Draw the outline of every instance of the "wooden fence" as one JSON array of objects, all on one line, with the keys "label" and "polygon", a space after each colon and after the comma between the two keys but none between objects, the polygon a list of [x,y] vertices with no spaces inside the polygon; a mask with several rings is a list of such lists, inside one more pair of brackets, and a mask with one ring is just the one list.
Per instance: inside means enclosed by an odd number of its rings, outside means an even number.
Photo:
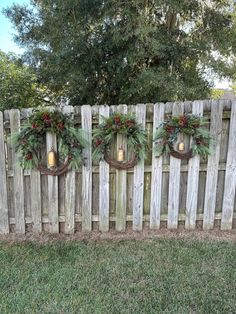
[{"label": "wooden fence", "polygon": [[[135,106],[122,105],[115,107],[85,105],[78,107],[65,106],[61,109],[65,112],[73,112],[75,125],[85,129],[91,143],[91,129],[100,122],[100,115],[107,116],[114,111],[135,113],[137,120],[147,129],[150,151],[146,160],[138,163],[134,168],[127,170],[116,170],[103,161],[98,164],[93,164],[91,156],[92,152],[91,146],[84,151],[85,163],[79,171],[70,171],[66,174],[56,177],[42,175],[37,171],[22,170],[17,163],[17,157],[11,146],[10,134],[18,131],[23,120],[30,115],[31,110],[10,110],[0,114],[0,233],[24,233],[28,230],[35,232],[40,232],[44,231],[52,233],[64,232],[70,234],[76,231],[89,231],[97,229],[104,231],[114,228],[119,231],[124,231],[127,227],[131,227],[135,230],[139,231],[146,227],[153,229],[166,228],[174,229],[181,225],[188,229],[199,227],[207,230],[213,228],[216,224],[223,230],[232,229],[236,218],[235,190],[236,184],[236,101],[220,100],[222,101],[200,101],[177,103],[139,104]],[[188,161],[182,161],[171,156],[156,157],[152,149],[153,143],[153,131],[169,114],[179,115],[184,113],[192,113],[206,116],[209,120],[210,131],[215,141],[213,154],[206,160],[196,156]],[[49,134],[45,143],[45,151],[51,148],[51,143],[57,140]],[[114,154],[124,139],[119,135],[112,148]]]}]

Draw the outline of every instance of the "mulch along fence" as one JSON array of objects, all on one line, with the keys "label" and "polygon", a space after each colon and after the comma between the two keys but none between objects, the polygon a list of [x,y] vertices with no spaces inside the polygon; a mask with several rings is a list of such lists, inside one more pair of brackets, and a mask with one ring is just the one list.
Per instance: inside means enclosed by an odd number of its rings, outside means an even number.
[{"label": "mulch along fence", "polygon": [[[29,109],[6,111],[0,114],[0,233],[24,233],[28,230],[35,232],[46,231],[52,233],[64,232],[70,234],[76,231],[90,231],[96,229],[104,231],[114,228],[119,231],[124,231],[129,226],[138,231],[145,227],[156,229],[163,227],[174,229],[184,224],[186,229],[193,229],[200,225],[205,229],[212,229],[216,224],[223,229],[232,229],[236,218],[235,190],[236,182],[236,101],[220,100],[222,101],[200,101],[177,103],[139,104],[135,106],[91,106],[87,105],[75,107],[66,106],[61,109],[65,112],[73,112],[76,126],[84,128],[87,132],[88,140],[91,141],[91,129],[101,121],[100,115],[107,116],[114,111],[134,113],[138,122],[147,130],[150,150],[145,161],[141,161],[133,168],[126,170],[117,170],[103,161],[98,164],[94,164],[91,157],[92,151],[92,146],[84,150],[85,163],[79,171],[71,171],[58,177],[43,175],[36,170],[22,170],[17,163],[17,156],[11,147],[10,134],[18,131],[22,122],[33,111]],[[213,152],[206,161],[202,157],[196,156],[187,161],[166,155],[157,158],[152,150],[153,142],[153,131],[169,114],[180,115],[184,113],[192,113],[206,116],[209,120],[209,126],[211,134],[215,142]],[[119,135],[116,143],[113,143],[112,150],[115,157],[122,142],[125,148],[124,139]],[[45,152],[44,156],[46,159],[46,147],[50,149],[50,144],[45,142]],[[47,139],[50,143],[50,135]]]}]

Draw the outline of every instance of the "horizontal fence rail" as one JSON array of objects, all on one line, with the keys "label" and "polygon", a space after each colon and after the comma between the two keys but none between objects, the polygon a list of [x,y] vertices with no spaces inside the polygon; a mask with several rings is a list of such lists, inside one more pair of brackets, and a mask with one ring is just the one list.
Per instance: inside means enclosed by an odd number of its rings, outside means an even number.
[{"label": "horizontal fence rail", "polygon": [[[72,114],[75,126],[86,131],[87,139],[90,144],[84,151],[85,162],[78,171],[70,171],[58,177],[49,176],[42,174],[36,170],[22,170],[17,161],[17,156],[12,147],[11,135],[19,131],[21,124],[32,114],[32,109],[10,110],[0,114],[0,234],[6,234],[12,232],[24,234],[26,231],[73,234],[75,231],[88,232],[95,230],[106,232],[112,229],[123,231],[130,227],[137,231],[141,231],[144,227],[152,229],[166,228],[175,229],[182,225],[187,229],[193,229],[201,227],[206,231],[216,226],[224,230],[229,230],[235,227],[236,215],[235,193],[236,185],[236,101],[221,100],[219,101],[200,101],[172,103],[140,104],[133,106],[120,105],[116,106],[91,106],[87,105],[75,107],[65,106],[60,108],[63,112]],[[117,170],[103,161],[96,164],[92,160],[92,150],[91,139],[92,129],[102,122],[101,116],[107,117],[115,111],[123,113],[133,113],[137,120],[147,132],[149,149],[146,160],[140,162],[133,168],[126,170]],[[172,156],[164,155],[156,158],[154,150],[153,134],[158,126],[168,117],[172,115],[180,115],[184,113],[195,114],[206,117],[209,121],[209,130],[214,140],[213,153],[206,159],[196,155],[189,160],[180,160]],[[121,146],[127,150],[126,138],[118,134],[116,141],[111,146],[111,155],[117,156],[117,149]],[[46,133],[44,157],[53,145],[56,150],[57,140],[54,134]]]}]

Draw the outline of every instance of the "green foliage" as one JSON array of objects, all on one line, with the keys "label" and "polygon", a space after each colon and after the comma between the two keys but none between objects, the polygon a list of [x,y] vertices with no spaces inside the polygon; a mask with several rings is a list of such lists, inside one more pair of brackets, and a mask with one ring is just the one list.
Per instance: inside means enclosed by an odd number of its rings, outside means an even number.
[{"label": "green foliage", "polygon": [[0,110],[15,108],[30,107],[34,107],[42,105],[49,102],[52,104],[54,103],[54,95],[42,84],[38,82],[36,74],[30,67],[23,64],[21,59],[12,54],[6,54],[0,51]]},{"label": "green foliage", "polygon": [[12,139],[15,149],[19,156],[20,165],[24,168],[37,168],[40,162],[41,153],[45,139],[46,132],[50,132],[56,134],[58,139],[58,149],[60,162],[64,163],[67,159],[69,162],[69,168],[77,169],[81,166],[82,160],[82,149],[88,145],[82,130],[75,129],[71,121],[71,115],[65,115],[58,111],[50,111],[43,109],[36,109],[26,122],[22,126],[20,133],[14,134]]},{"label": "green foliage", "polygon": [[217,89],[213,88],[212,90],[211,88],[210,94],[210,98],[213,99],[217,100],[219,99],[224,95],[225,91],[221,89]]},{"label": "green foliage", "polygon": [[192,146],[191,148],[194,155],[197,154],[207,157],[207,155],[211,154],[210,146],[212,143],[212,139],[209,132],[201,127],[209,122],[203,117],[195,115],[184,115],[182,116],[173,116],[169,119],[163,122],[159,127],[154,135],[154,140],[156,143],[156,155],[159,156],[165,153],[169,153],[173,150],[173,146],[177,139],[179,133],[183,133],[192,137]]},{"label": "green foliage", "polygon": [[147,147],[147,138],[146,133],[139,124],[137,124],[133,115],[127,114],[123,114],[115,112],[108,118],[103,117],[103,121],[98,127],[93,130],[93,145],[94,149],[93,154],[93,158],[95,161],[99,161],[103,159],[105,152],[109,152],[111,143],[115,138],[116,134],[121,134],[127,137],[127,145],[137,157],[140,160],[145,158],[146,154],[145,154]]},{"label": "green foliage", "polygon": [[148,102],[206,98],[209,94],[210,83],[206,80],[206,76],[213,78],[212,73],[229,78],[235,74],[235,55],[236,37],[235,6],[232,0],[198,1],[128,0],[75,0],[67,1],[42,0],[32,2],[32,6],[25,6],[15,5],[4,11],[14,25],[18,33],[16,40],[28,49],[27,57],[29,62],[36,67],[40,80],[57,92],[63,92],[65,96],[69,97],[71,104],[93,103],[100,104],[108,104]]}]

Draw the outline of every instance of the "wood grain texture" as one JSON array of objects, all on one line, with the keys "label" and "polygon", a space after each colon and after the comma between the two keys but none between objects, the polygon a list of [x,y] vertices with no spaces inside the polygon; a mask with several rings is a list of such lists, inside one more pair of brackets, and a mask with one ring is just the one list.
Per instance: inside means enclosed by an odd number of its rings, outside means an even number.
[{"label": "wood grain texture", "polygon": [[236,101],[232,101],[231,113],[230,126],[228,146],[228,150],[226,168],[225,176],[224,191],[223,200],[222,213],[221,226],[221,230],[228,230],[232,229],[233,218],[234,206],[235,197],[236,181],[236,128]]},{"label": "wood grain texture", "polygon": [[[127,200],[127,194],[126,196],[127,190],[127,174],[126,170],[116,170],[116,230],[119,231],[125,231],[126,227],[126,220]],[[125,137],[118,133],[117,138],[117,150],[122,146],[126,153],[127,155],[127,142]],[[125,114],[127,113],[127,106],[125,105],[120,105],[117,107],[117,111],[122,113]]]},{"label": "wood grain texture", "polygon": [[220,148],[222,124],[223,101],[211,101],[211,111],[210,132],[214,142],[212,149],[213,153],[208,157],[207,169],[206,186],[205,192],[204,211],[203,229],[206,230],[212,229],[214,226],[215,207],[216,201],[216,192],[218,175],[218,171],[220,152]]},{"label": "wood grain texture", "polygon": [[[176,229],[178,226],[179,201],[180,185],[180,174],[181,160],[176,158],[172,156],[170,156],[170,165],[169,182],[168,203],[168,220],[167,224],[169,229]],[[182,115],[184,112],[184,103],[174,103],[173,106],[173,115],[176,116]]]},{"label": "wood grain texture", "polygon": [[90,105],[83,105],[81,108],[81,120],[82,128],[84,129],[86,138],[90,145],[83,150],[84,161],[84,165],[82,167],[82,215],[83,219],[82,224],[82,231],[92,231],[92,144],[91,146],[92,140],[91,134],[92,130],[92,111]]},{"label": "wood grain texture", "polygon": [[[189,160],[188,169],[187,189],[186,198],[187,196],[186,203],[186,216],[185,225],[186,229],[194,229],[196,224],[197,206],[198,196],[199,174],[200,163],[200,159],[199,155],[195,156]],[[203,101],[194,101],[193,103],[192,110],[192,114],[200,116],[204,115],[203,114]]]},{"label": "wood grain texture", "polygon": [[[59,216],[58,195],[58,177],[56,176],[52,176],[48,175],[47,179],[48,183],[48,208],[49,228],[49,232],[53,234],[58,233],[59,233],[59,221],[58,216]],[[56,153],[57,149],[57,139],[55,134],[47,132],[46,135],[46,145],[47,153],[53,148]]]},{"label": "wood grain texture", "polygon": [[[140,160],[134,168],[134,180],[133,201],[133,230],[138,231],[142,230],[143,226],[143,209],[144,187],[144,160]],[[146,108],[145,104],[138,104],[136,107],[136,121],[145,129],[146,112]]]},{"label": "wood grain texture", "polygon": [[[13,194],[15,211],[15,217],[16,221],[15,228],[15,232],[20,234],[24,234],[25,232],[25,223],[24,200],[24,190],[23,171],[18,162],[18,157],[13,148],[12,150],[13,174],[14,190]],[[10,122],[11,134],[14,134],[20,131],[20,111],[16,109],[10,111]]]},{"label": "wood grain texture", "polygon": [[[104,161],[100,161],[99,166],[99,230],[103,232],[107,232],[109,229],[109,164],[108,164]],[[109,107],[107,106],[100,106],[99,111],[99,123],[102,123],[103,120],[102,117],[109,117]]]},{"label": "wood grain texture", "polygon": [[[163,158],[162,156],[158,157],[156,157],[155,152],[155,144],[153,141],[153,144],[152,149],[153,147],[152,156],[152,165],[151,188],[150,211],[150,228],[153,229],[159,229],[160,227],[161,200],[162,196],[162,168]],[[154,106],[153,125],[153,134],[155,135],[156,130],[159,126],[164,120],[164,112],[165,108],[163,103],[159,103],[161,104],[155,104]]]},{"label": "wood grain texture", "polygon": [[6,166],[5,157],[6,157],[5,152],[4,134],[4,130],[3,115],[1,111],[0,113],[0,234],[5,234],[9,233],[9,223],[8,208],[8,204],[7,199],[8,197],[7,190]]},{"label": "wood grain texture", "polygon": [[[65,221],[65,233],[68,234],[73,234],[75,230],[75,171],[73,170],[69,170],[65,175],[65,201],[64,205]],[[74,109],[72,106],[67,106],[63,107],[63,113],[66,114],[71,115],[71,119],[73,119],[73,115]]]},{"label": "wood grain texture", "polygon": [[41,177],[40,172],[36,170],[32,170],[31,173],[30,177],[31,193],[31,203],[32,227],[32,231],[38,233],[42,232],[42,211],[41,192]]}]

